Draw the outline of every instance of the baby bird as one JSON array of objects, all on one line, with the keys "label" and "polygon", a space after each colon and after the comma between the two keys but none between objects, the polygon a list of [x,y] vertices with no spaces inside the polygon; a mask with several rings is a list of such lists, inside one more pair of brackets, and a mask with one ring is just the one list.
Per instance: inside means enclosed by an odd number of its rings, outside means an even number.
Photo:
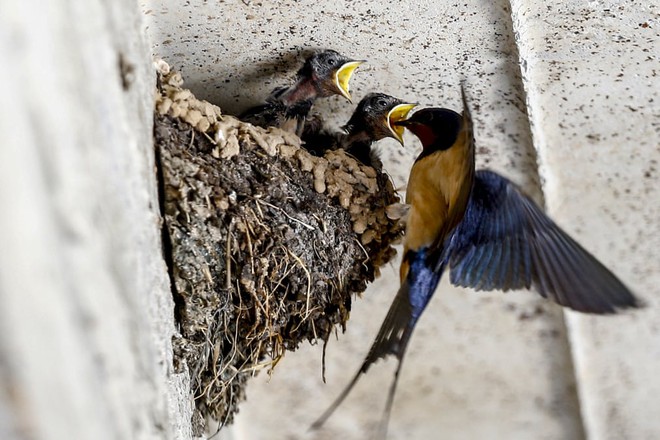
[{"label": "baby bird", "polygon": [[348,122],[343,127],[344,133],[330,133],[324,130],[314,133],[304,133],[303,138],[306,148],[315,154],[320,155],[326,150],[341,148],[361,162],[378,169],[383,168],[380,160],[372,149],[372,144],[387,137],[394,138],[403,145],[403,128],[395,124],[405,119],[409,113],[416,104],[410,104],[391,96],[381,93],[372,93],[362,98]]},{"label": "baby bird", "polygon": [[239,119],[257,126],[266,127],[277,127],[301,136],[313,105],[317,98],[329,97],[335,95],[341,95],[350,101],[349,82],[354,71],[363,61],[352,60],[333,50],[327,50],[313,54],[307,59],[302,67],[298,72],[295,83],[288,87],[279,87],[273,91],[264,104],[258,105],[249,109],[240,115]]}]

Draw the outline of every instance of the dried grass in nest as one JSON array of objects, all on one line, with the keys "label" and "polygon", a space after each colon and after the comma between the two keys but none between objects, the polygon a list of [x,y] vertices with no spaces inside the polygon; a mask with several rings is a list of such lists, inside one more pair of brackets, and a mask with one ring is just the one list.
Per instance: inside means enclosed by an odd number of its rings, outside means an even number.
[{"label": "dried grass in nest", "polygon": [[166,226],[165,241],[168,246],[181,335],[174,339],[176,370],[189,372],[196,406],[197,435],[204,429],[202,420],[209,416],[223,423],[231,422],[244,393],[245,380],[257,371],[274,366],[287,350],[295,350],[302,341],[327,341],[336,323],[344,327],[350,311],[352,295],[363,291],[395,253],[390,244],[400,236],[401,227],[387,218],[385,207],[400,201],[387,176],[359,163],[341,151],[330,151],[323,157],[312,156],[301,146],[297,136],[275,129],[263,130],[222,114],[218,107],[197,99],[182,86],[182,78],[161,61],[156,101],[155,136],[161,174],[162,204]]}]

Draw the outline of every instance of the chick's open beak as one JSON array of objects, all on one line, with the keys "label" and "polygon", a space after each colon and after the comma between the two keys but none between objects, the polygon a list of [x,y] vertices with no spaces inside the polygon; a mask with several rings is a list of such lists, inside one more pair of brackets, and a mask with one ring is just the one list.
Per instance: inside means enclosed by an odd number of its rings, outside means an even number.
[{"label": "chick's open beak", "polygon": [[342,65],[334,74],[335,84],[340,93],[352,103],[352,99],[349,90],[349,83],[352,75],[355,70],[358,66],[365,61],[360,60],[358,61],[350,61]]},{"label": "chick's open beak", "polygon": [[409,104],[405,103],[397,105],[390,110],[387,116],[387,123],[388,127],[394,136],[399,142],[403,146],[403,137],[405,121],[409,113],[417,104]]}]

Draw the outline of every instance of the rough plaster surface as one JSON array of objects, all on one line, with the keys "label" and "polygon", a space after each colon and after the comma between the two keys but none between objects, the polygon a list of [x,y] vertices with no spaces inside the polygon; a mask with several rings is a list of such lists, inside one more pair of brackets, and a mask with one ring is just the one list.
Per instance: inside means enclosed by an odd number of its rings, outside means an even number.
[{"label": "rough plaster surface", "polygon": [[[238,112],[263,98],[273,86],[286,82],[298,67],[300,50],[309,47],[330,47],[370,63],[359,68],[351,84],[356,101],[370,91],[381,91],[426,105],[459,106],[459,80],[465,79],[476,125],[479,166],[488,166],[509,175],[542,202],[536,160],[519,61],[518,45],[512,27],[512,15],[508,1],[434,2],[401,2],[389,5],[366,1],[323,3],[309,1],[247,2],[238,1],[142,2],[155,52],[181,70],[196,95],[209,99],[230,112]],[[390,438],[441,438],[446,439],[499,438],[580,439],[584,436],[571,356],[561,310],[527,292],[486,294],[453,288],[445,283],[421,320],[408,352],[390,425]],[[337,438],[358,439],[368,437],[379,419],[394,363],[377,364],[321,432],[307,433],[307,427],[325,409],[359,366],[398,286],[396,262],[354,307],[347,331],[327,347],[327,385],[320,378],[321,347],[306,347],[282,360],[270,378],[262,374],[247,388],[248,399],[231,434],[236,438]],[[388,140],[381,143],[386,169],[392,174],[396,184],[403,187],[415,155],[419,153],[419,145],[410,137],[404,150]],[[334,97],[316,108],[336,126],[346,121],[354,106]],[[585,243],[602,257],[607,249],[595,247],[594,240]],[[570,219],[561,223],[579,236],[582,231],[570,226]],[[601,325],[607,328],[617,321],[605,321]]]},{"label": "rough plaster surface", "polygon": [[[653,439],[660,433],[657,369],[660,359],[657,298],[660,227],[659,197],[660,121],[657,53],[660,12],[657,4],[622,1],[514,1],[426,2],[398,2],[388,6],[364,1],[324,3],[308,1],[141,1],[156,52],[182,71],[196,94],[236,112],[257,101],[296,70],[300,48],[331,47],[370,62],[352,81],[355,99],[375,89],[425,104],[458,106],[458,80],[465,77],[476,123],[479,163],[503,171],[540,199],[538,172],[543,177],[543,193],[551,214],[647,301],[647,309],[620,317],[594,318],[568,314],[568,341],[561,311],[526,292],[480,294],[443,285],[421,321],[408,353],[390,426],[390,438]],[[150,131],[152,104],[149,52],[134,3],[60,0],[43,3],[0,0],[0,53],[4,55],[0,81],[4,86],[0,131],[0,303],[0,438],[182,438],[190,438],[188,396],[179,393],[187,378],[170,374],[171,298],[160,250]],[[306,429],[336,395],[360,363],[391,300],[397,283],[395,263],[355,306],[348,331],[328,347],[328,385],[320,382],[320,347],[307,347],[281,361],[269,383],[265,374],[255,380],[236,426],[220,438],[365,438],[379,418],[393,364],[377,364],[323,431],[311,435]],[[388,141],[382,143],[386,167],[401,186],[419,146],[410,138],[405,150]],[[336,126],[346,121],[353,107],[334,97],[318,107]]]},{"label": "rough plaster surface", "polygon": [[0,112],[0,249],[0,439],[190,439],[189,396],[180,393],[185,378],[171,377],[171,336],[174,331],[171,294],[160,247],[160,226],[151,135],[154,79],[149,48],[138,9],[134,1],[80,1],[19,2],[2,0],[0,4],[0,52],[4,57],[0,77],[4,92]]},{"label": "rough plaster surface", "polygon": [[649,304],[645,310],[619,317],[600,319],[569,313],[567,318],[576,369],[586,436],[595,439],[655,439],[660,435],[660,381],[656,378],[660,359],[660,334],[658,305],[660,230],[660,64],[658,58],[660,43],[660,5],[656,2],[607,1],[549,1],[541,8],[525,1],[512,1],[533,132],[546,191],[548,210],[607,264]]}]

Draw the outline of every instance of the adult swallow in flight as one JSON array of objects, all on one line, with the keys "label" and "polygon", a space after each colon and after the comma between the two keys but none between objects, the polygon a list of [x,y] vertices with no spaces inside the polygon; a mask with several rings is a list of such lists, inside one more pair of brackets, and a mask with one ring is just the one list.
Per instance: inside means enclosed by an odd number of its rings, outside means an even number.
[{"label": "adult swallow in flight", "polygon": [[325,150],[341,148],[364,164],[377,168],[383,168],[380,160],[372,149],[372,144],[386,137],[394,138],[403,145],[403,134],[404,128],[395,124],[404,119],[416,104],[410,104],[389,95],[381,93],[371,93],[363,98],[359,103],[347,124],[343,126],[344,133],[329,133],[323,130],[318,133],[302,135],[306,148],[316,154],[321,156]]},{"label": "adult swallow in flight", "polygon": [[543,296],[571,309],[586,313],[611,314],[620,309],[639,307],[640,303],[618,278],[561,229],[528,197],[512,182],[494,172],[485,170],[475,171],[475,151],[471,118],[463,94],[463,115],[444,108],[423,108],[396,125],[405,126],[420,139],[424,149],[413,164],[407,187],[406,202],[410,206],[407,219],[403,259],[400,272],[401,286],[373,343],[359,371],[333,404],[311,427],[319,428],[346,397],[362,374],[377,360],[392,355],[396,356],[398,363],[388,396],[381,429],[384,436],[404,355],[415,325],[435,291],[445,269],[449,270],[450,281],[455,285],[482,290],[513,290],[533,287]]},{"label": "adult swallow in flight", "polygon": [[340,94],[350,101],[349,82],[354,71],[363,61],[351,60],[333,50],[326,50],[314,54],[307,58],[302,68],[298,71],[295,83],[289,87],[282,87],[275,89],[267,99],[265,103],[249,109],[239,116],[239,119],[261,127],[277,127],[295,133],[300,137],[303,133],[305,122],[316,99]]}]

